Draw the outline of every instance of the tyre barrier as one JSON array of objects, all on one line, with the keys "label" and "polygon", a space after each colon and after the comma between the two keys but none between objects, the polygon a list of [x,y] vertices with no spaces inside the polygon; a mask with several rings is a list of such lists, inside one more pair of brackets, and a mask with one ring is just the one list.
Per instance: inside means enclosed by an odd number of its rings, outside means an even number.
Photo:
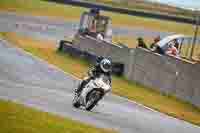
[{"label": "tyre barrier", "polygon": [[122,76],[124,71],[124,64],[115,62],[113,62],[112,65],[112,73],[113,73],[118,76]]},{"label": "tyre barrier", "polygon": [[83,54],[84,58],[92,63],[95,63],[98,57],[98,56],[93,53],[85,51],[83,51]]},{"label": "tyre barrier", "polygon": [[81,54],[83,54],[81,50],[78,49],[71,46],[71,42],[67,41],[61,40],[58,48],[58,51],[69,53],[71,56],[79,57],[83,55]]},{"label": "tyre barrier", "polygon": [[[59,44],[58,51],[70,54],[70,55],[75,57],[87,59],[86,60],[93,64],[95,63],[98,57],[98,56],[94,54],[96,53],[92,53],[87,51],[81,51],[80,49],[76,48],[75,49],[72,45],[72,42],[61,40]],[[124,64],[116,62],[112,62],[112,73],[118,76],[122,76],[124,72]]]}]

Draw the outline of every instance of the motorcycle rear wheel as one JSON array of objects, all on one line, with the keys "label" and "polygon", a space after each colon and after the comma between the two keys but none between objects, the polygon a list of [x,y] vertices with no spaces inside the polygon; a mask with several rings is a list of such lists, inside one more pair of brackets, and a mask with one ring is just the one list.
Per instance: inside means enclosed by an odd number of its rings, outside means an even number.
[{"label": "motorcycle rear wheel", "polygon": [[86,107],[85,107],[87,111],[88,111],[92,110],[99,100],[101,96],[101,93],[98,91],[92,91],[92,92],[88,94],[87,98],[87,102]]}]

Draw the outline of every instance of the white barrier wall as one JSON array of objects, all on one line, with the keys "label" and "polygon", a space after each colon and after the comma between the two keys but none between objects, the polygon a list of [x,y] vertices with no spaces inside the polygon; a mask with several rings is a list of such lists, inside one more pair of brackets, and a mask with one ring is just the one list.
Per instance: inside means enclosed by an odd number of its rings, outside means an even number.
[{"label": "white barrier wall", "polygon": [[135,81],[141,84],[146,86],[151,87],[165,93],[174,94],[179,98],[183,100],[188,101],[191,103],[200,107],[200,64],[196,63],[193,63],[182,59],[169,56],[165,56],[153,53],[147,50],[139,48],[136,48],[133,55],[133,61],[131,65],[132,67],[131,71],[129,71],[126,75],[128,74],[130,80]]}]

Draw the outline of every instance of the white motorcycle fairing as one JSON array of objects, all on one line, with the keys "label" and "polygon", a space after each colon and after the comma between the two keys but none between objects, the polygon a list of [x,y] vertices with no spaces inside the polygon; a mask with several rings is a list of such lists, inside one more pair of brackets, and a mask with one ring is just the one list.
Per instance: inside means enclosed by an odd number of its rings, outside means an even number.
[{"label": "white motorcycle fairing", "polygon": [[80,96],[80,101],[81,105],[86,105],[86,97],[90,91],[91,92],[93,89],[98,88],[99,88],[103,89],[104,93],[105,94],[110,91],[111,91],[111,87],[110,84],[104,82],[103,79],[105,75],[101,75],[101,76],[93,80],[92,80],[84,87],[82,92]]}]

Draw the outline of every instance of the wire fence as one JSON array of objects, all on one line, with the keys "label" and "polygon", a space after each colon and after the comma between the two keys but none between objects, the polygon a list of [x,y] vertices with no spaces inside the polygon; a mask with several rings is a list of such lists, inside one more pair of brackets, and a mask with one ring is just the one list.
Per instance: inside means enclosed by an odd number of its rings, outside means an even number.
[{"label": "wire fence", "polygon": [[[200,60],[200,38],[197,39],[195,44],[193,54],[192,51],[192,44],[193,38],[191,37],[187,37],[189,38],[185,38],[183,39],[179,48],[179,55],[184,58],[188,59],[192,60],[190,59]],[[192,58],[191,56],[192,54]]]}]

